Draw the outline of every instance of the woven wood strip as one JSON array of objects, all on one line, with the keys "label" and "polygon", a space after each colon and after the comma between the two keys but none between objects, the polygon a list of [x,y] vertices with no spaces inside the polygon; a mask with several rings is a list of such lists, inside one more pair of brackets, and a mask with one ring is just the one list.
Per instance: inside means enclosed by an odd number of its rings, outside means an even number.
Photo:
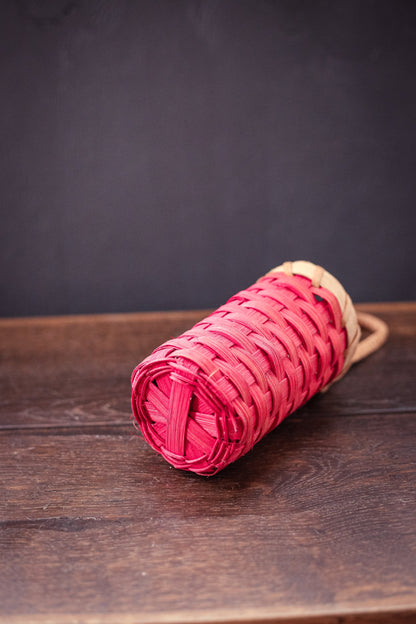
[{"label": "woven wood strip", "polygon": [[175,467],[206,475],[214,474],[246,453],[259,440],[317,392],[325,388],[347,370],[360,335],[354,309],[351,305],[355,321],[351,321],[350,299],[337,280],[321,268],[309,263],[287,263],[275,269],[248,288],[236,294],[225,304],[182,335],[161,345],[134,370],[132,378],[132,404],[135,417],[146,441]]}]

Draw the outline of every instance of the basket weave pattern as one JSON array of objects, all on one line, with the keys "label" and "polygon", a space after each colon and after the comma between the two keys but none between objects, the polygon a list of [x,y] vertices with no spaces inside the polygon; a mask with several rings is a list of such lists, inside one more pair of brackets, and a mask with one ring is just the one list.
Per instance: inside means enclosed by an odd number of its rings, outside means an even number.
[{"label": "basket weave pattern", "polygon": [[132,378],[132,402],[134,415],[147,442],[175,467],[206,475],[214,474],[249,451],[260,439],[312,396],[340,375],[343,368],[347,337],[338,300],[332,292],[322,287],[315,287],[310,279],[303,276],[274,272],[267,275],[248,288],[236,294],[224,305],[180,336],[161,345],[134,370]]}]

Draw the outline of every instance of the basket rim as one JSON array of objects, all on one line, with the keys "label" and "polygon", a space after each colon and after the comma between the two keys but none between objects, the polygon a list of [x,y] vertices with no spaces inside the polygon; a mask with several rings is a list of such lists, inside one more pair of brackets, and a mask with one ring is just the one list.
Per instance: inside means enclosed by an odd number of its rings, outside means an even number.
[{"label": "basket rim", "polygon": [[322,267],[309,261],[300,260],[298,261],[288,261],[270,270],[266,275],[269,276],[277,272],[282,272],[289,276],[298,275],[305,277],[311,280],[313,286],[317,288],[324,288],[330,291],[336,298],[340,306],[342,317],[342,324],[346,331],[347,337],[347,347],[344,354],[344,365],[339,375],[334,379],[332,383],[342,377],[352,365],[354,356],[361,337],[361,330],[356,311],[352,301],[350,297],[340,282],[332,274]]}]

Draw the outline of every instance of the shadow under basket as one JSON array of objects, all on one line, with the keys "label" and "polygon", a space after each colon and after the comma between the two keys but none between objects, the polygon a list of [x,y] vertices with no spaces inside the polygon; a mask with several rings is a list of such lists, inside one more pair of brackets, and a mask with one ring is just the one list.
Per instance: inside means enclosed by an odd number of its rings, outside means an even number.
[{"label": "shadow under basket", "polygon": [[[388,330],[384,321],[367,314],[357,314],[350,298],[338,280],[321,267],[305,261],[285,262],[269,272],[248,288],[235,294],[222,306],[180,336],[164,343],[134,369],[132,376],[132,406],[135,419],[148,443],[175,467],[204,475],[213,475],[249,451],[263,437],[316,393],[326,389],[345,374],[351,365],[379,348],[387,338]],[[360,342],[360,325],[371,331],[370,335]]]}]

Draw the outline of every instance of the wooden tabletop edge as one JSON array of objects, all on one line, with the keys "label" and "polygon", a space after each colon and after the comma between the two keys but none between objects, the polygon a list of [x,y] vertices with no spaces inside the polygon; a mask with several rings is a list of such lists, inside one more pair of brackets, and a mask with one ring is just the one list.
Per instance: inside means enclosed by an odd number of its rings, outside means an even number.
[{"label": "wooden tabletop edge", "polygon": [[318,608],[306,614],[303,608],[278,613],[273,609],[269,608],[243,609],[219,609],[199,611],[187,611],[144,613],[136,612],[124,613],[120,612],[108,613],[42,613],[0,614],[0,624],[54,624],[273,624],[333,624],[334,620],[341,621],[345,624],[371,623],[388,624],[402,622],[410,623],[416,616],[416,603],[408,604],[387,608],[370,607],[366,609],[356,609],[340,606],[332,608]]},{"label": "wooden tabletop edge", "polygon": [[412,312],[416,313],[416,301],[401,301],[399,302],[362,302],[354,304],[357,310],[362,311],[375,312],[373,313],[381,312],[379,313],[388,312]]},{"label": "wooden tabletop edge", "polygon": [[[207,309],[174,310],[160,311],[144,311],[116,313],[84,314],[67,315],[39,316],[6,317],[0,318],[0,324],[4,326],[15,326],[31,324],[32,325],[42,325],[46,324],[55,325],[71,323],[89,323],[138,321],[142,320],[155,321],[168,319],[172,320],[198,317],[202,318],[212,312],[213,308]],[[362,302],[355,304],[356,308],[361,311],[386,312],[416,312],[416,301],[404,301],[400,302]]]},{"label": "wooden tabletop edge", "polygon": [[0,318],[0,324],[7,326],[13,325],[15,326],[31,324],[32,325],[42,325],[46,324],[53,325],[57,325],[71,323],[79,323],[122,322],[144,320],[155,321],[169,319],[173,320],[191,318],[198,316],[202,317],[212,312],[212,309],[195,309],[193,310],[144,311],[119,313],[85,314],[46,316],[8,317]]}]

